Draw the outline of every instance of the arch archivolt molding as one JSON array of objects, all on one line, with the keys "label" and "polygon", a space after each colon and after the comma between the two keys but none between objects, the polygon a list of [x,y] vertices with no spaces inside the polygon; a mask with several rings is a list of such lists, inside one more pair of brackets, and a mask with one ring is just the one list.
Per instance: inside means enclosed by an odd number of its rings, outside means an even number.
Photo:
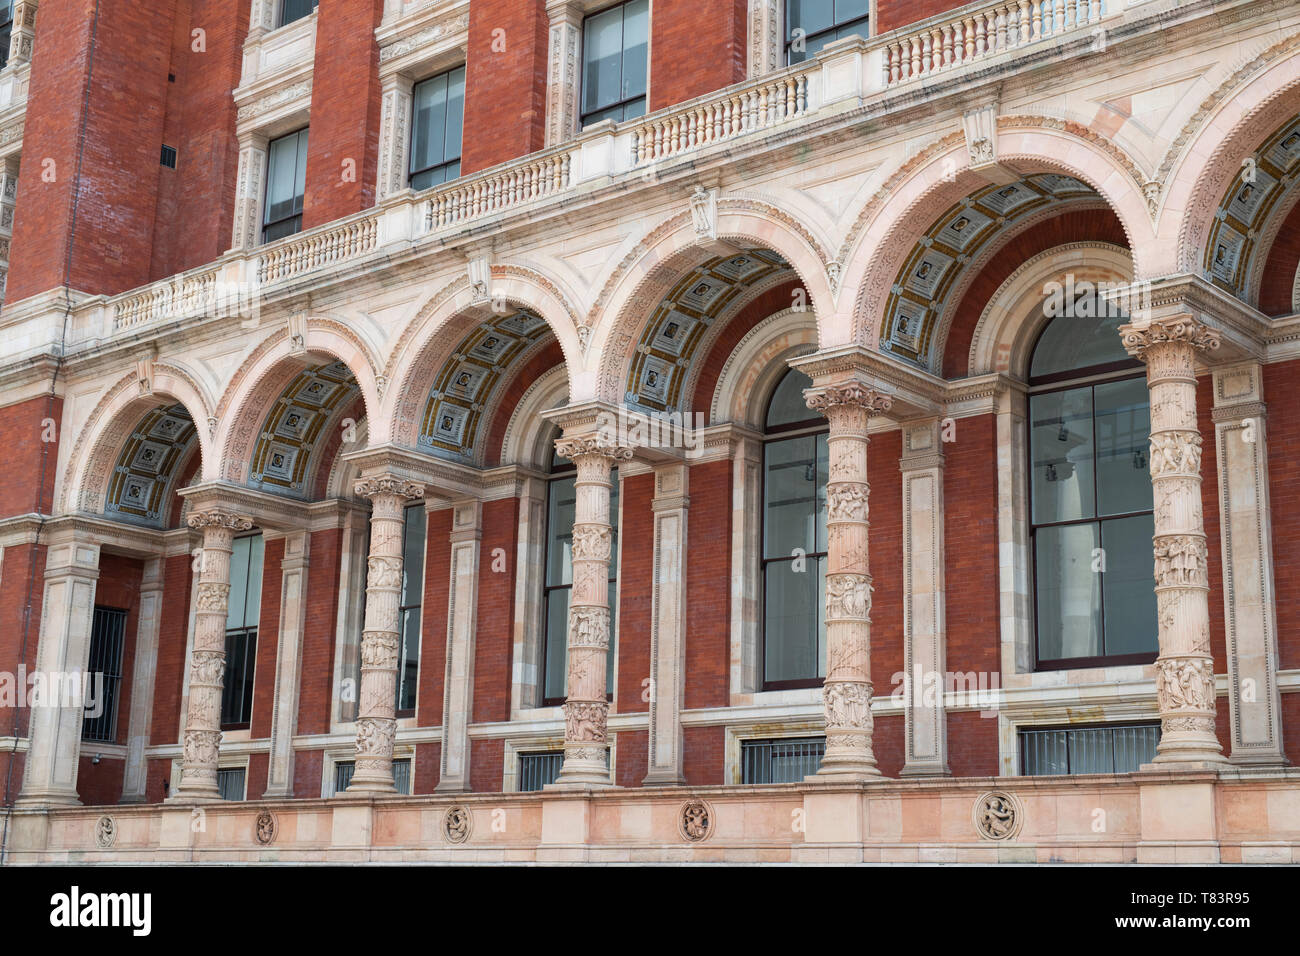
[{"label": "arch archivolt molding", "polygon": [[75,511],[101,512],[112,471],[127,437],[150,409],[173,402],[183,405],[194,421],[203,468],[213,459],[213,437],[209,429],[211,403],[198,379],[181,366],[163,363],[152,365],[152,377],[145,383],[138,373],[127,374],[108,389],[92,411],[71,449],[57,498],[59,514]]},{"label": "arch archivolt molding", "polygon": [[811,313],[790,308],[773,314],[755,325],[737,344],[725,361],[713,394],[709,412],[709,425],[730,422],[762,430],[763,405],[757,398],[768,394],[787,369],[786,360],[816,351],[818,344],[816,319]]},{"label": "arch archivolt molding", "polygon": [[536,379],[526,390],[512,411],[503,438],[500,457],[501,465],[522,465],[545,469],[549,463],[547,438],[555,426],[541,417],[542,412],[568,404],[568,376],[563,366],[556,366]]},{"label": "arch archivolt molding", "polygon": [[1027,260],[1004,281],[986,305],[973,333],[968,359],[968,375],[973,376],[996,372],[1009,373],[1022,379],[1027,379],[1030,347],[1046,322],[1042,309],[1047,283],[1058,282],[1065,286],[1070,275],[1076,285],[1083,282],[1129,283],[1132,279],[1132,258],[1128,250],[1110,243],[1081,242],[1063,244],[1044,251]]},{"label": "arch archivolt molding", "polygon": [[345,460],[343,456],[349,452],[365,448],[369,442],[369,420],[363,419],[355,425],[355,441],[341,446],[329,464],[330,469],[326,485],[326,497],[331,499],[338,498],[346,499],[356,497],[353,488],[354,480],[360,477],[360,467],[353,462]]}]

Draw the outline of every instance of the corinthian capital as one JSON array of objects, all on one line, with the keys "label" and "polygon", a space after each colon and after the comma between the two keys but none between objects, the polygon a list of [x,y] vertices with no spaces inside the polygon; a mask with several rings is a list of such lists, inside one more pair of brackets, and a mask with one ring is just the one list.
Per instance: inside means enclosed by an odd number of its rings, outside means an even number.
[{"label": "corinthian capital", "polygon": [[610,459],[613,463],[619,460],[630,460],[634,453],[633,449],[615,444],[597,437],[587,437],[583,438],[561,438],[556,441],[556,451],[559,456],[572,460],[585,456],[597,456]]},{"label": "corinthian capital", "polygon": [[212,528],[223,529],[238,532],[246,531],[252,528],[253,522],[249,518],[219,509],[211,509],[204,511],[193,513],[187,519],[188,526],[197,530]]},{"label": "corinthian capital", "polygon": [[405,499],[423,499],[425,491],[424,485],[390,474],[385,474],[358,479],[354,485],[354,494],[371,499],[385,495],[390,495]]},{"label": "corinthian capital", "polygon": [[886,413],[892,406],[892,399],[889,395],[875,390],[856,382],[850,382],[843,384],[830,386],[807,395],[806,401],[809,408],[825,414],[831,409],[838,406],[848,406],[861,409],[872,415]]},{"label": "corinthian capital", "polygon": [[1190,315],[1177,315],[1153,320],[1147,324],[1142,325],[1131,323],[1120,326],[1119,330],[1126,351],[1136,358],[1145,361],[1147,351],[1154,346],[1169,344],[1186,344],[1196,350],[1209,351],[1219,348],[1221,343],[1220,333],[1195,319]]}]

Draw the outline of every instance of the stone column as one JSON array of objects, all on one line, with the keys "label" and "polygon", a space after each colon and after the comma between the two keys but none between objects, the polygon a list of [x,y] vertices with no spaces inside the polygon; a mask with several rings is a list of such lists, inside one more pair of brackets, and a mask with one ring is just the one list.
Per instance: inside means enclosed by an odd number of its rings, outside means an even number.
[{"label": "stone column", "polygon": [[547,147],[566,141],[578,131],[580,112],[579,102],[580,78],[579,54],[583,13],[581,4],[570,0],[549,0],[547,7],[549,22],[549,34],[546,136],[545,143]]},{"label": "stone column", "polygon": [[410,136],[409,125],[412,109],[413,85],[411,80],[399,74],[383,77],[381,89],[381,125],[378,160],[378,181],[377,198],[379,202],[407,188],[408,178]]},{"label": "stone column", "polygon": [[190,514],[188,525],[200,531],[203,537],[196,594],[194,636],[190,662],[188,707],[184,734],[181,779],[169,802],[190,802],[220,799],[217,781],[219,754],[221,705],[226,658],[225,650],[232,545],[236,533],[252,529],[252,520],[218,508]]},{"label": "stone column", "polygon": [[647,754],[648,770],[643,786],[675,786],[684,784],[681,712],[684,704],[684,669],[687,608],[686,593],[686,558],[689,499],[689,467],[682,463],[660,467],[655,473],[653,568],[650,665],[651,688]]},{"label": "stone column", "polygon": [[389,473],[360,479],[355,483],[355,493],[372,500],[371,534],[366,593],[365,623],[361,646],[361,678],[357,724],[356,769],[347,793],[396,793],[392,770],[400,634],[399,605],[402,580],[404,511],[407,501],[424,498],[424,486]]},{"label": "stone column", "polygon": [[1256,362],[1214,371],[1214,420],[1215,426],[1227,660],[1228,668],[1232,763],[1257,766],[1281,766],[1287,764],[1282,737],[1281,703],[1277,679],[1278,655],[1269,487],[1265,397],[1262,390],[1262,367]]},{"label": "stone column", "polygon": [[261,240],[262,213],[264,194],[263,182],[267,163],[267,140],[251,133],[240,137],[240,146],[232,230],[231,251],[245,251],[257,247]]},{"label": "stone column", "polygon": [[1215,732],[1214,670],[1209,637],[1207,551],[1201,500],[1201,435],[1196,421],[1196,353],[1219,347],[1219,334],[1188,315],[1174,315],[1142,325],[1128,324],[1119,328],[1127,351],[1146,363],[1151,407],[1150,465],[1154,503],[1154,548],[1159,654],[1156,663],[1156,688],[1162,731],[1155,765],[1215,766],[1225,763]]},{"label": "stone column", "polygon": [[824,694],[827,734],[825,754],[816,780],[867,780],[880,777],[872,747],[873,722],[870,706],[873,690],[870,672],[870,613],[872,585],[868,556],[867,426],[870,416],[890,410],[892,399],[855,381],[806,391],[808,407],[825,414],[830,424],[827,499],[828,558],[825,578],[827,665]]},{"label": "stone column", "polygon": [[143,803],[147,800],[148,764],[144,750],[150,743],[162,605],[164,597],[163,585],[165,558],[157,557],[144,562],[140,593],[140,607],[131,680],[131,701],[127,739],[127,750],[121,803]]},{"label": "stone column", "polygon": [[470,750],[469,727],[473,708],[474,669],[483,505],[479,500],[456,502],[452,507],[453,525],[450,535],[450,572],[442,728],[443,734],[438,792],[470,792]]},{"label": "stone column", "polygon": [[610,638],[610,611],[608,605],[608,583],[613,535],[610,520],[611,470],[617,460],[631,459],[632,450],[602,443],[593,437],[557,440],[557,454],[574,461],[577,468],[575,514],[572,541],[572,586],[568,622],[564,761],[556,786],[611,785],[606,756],[608,746],[606,728],[608,710],[606,672]]},{"label": "stone column", "polygon": [[310,532],[300,531],[285,535],[281,583],[280,610],[267,784],[263,799],[285,799],[293,797],[294,760],[293,739],[296,732],[302,677],[302,652],[307,612],[307,582],[309,570]]},{"label": "stone column", "polygon": [[748,75],[751,79],[761,77],[783,67],[784,40],[783,35],[783,20],[780,0],[748,0]]},{"label": "stone column", "polygon": [[13,6],[8,67],[12,67],[29,62],[33,54],[35,26],[38,9],[38,0],[16,0]]},{"label": "stone column", "polygon": [[0,302],[2,302],[9,266],[15,207],[18,172],[18,159],[15,155],[0,162]]},{"label": "stone column", "polygon": [[29,731],[30,743],[24,769],[22,790],[17,804],[24,806],[78,805],[77,780],[81,737],[87,691],[90,644],[100,552],[98,544],[78,538],[48,547],[35,680],[30,704]]},{"label": "stone column", "polygon": [[946,688],[946,645],[944,595],[943,475],[944,470],[939,419],[903,426],[903,449],[901,461],[904,564],[903,575],[905,698],[905,760],[900,776],[948,775],[946,724],[943,694]]}]

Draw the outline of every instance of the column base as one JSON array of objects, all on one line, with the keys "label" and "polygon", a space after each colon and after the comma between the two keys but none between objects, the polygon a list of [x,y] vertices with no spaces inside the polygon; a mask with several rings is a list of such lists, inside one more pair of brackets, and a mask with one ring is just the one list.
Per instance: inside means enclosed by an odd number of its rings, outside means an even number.
[{"label": "column base", "polygon": [[434,793],[447,793],[451,794],[472,792],[472,789],[465,781],[457,779],[449,782],[441,781],[434,788]]},{"label": "column base", "polygon": [[554,790],[599,789],[613,789],[615,785],[607,772],[603,775],[585,771],[566,774],[562,771],[560,775],[554,783],[547,785],[544,789],[548,791]]},{"label": "column base", "polygon": [[683,774],[673,771],[652,771],[645,776],[642,781],[642,787],[666,787],[685,786],[687,782]]},{"label": "column base", "polygon": [[1231,765],[1223,757],[1218,760],[1181,758],[1162,761],[1157,757],[1152,763],[1140,765],[1138,773],[1202,772],[1218,772],[1228,769]]},{"label": "column base", "polygon": [[912,765],[905,765],[899,772],[899,777],[952,777],[949,767],[945,764],[916,763]]},{"label": "column base", "polygon": [[16,800],[14,806],[19,809],[36,809],[83,806],[77,794],[69,794],[65,792],[52,791],[33,793],[19,796]]},{"label": "column base", "polygon": [[221,802],[220,792],[215,786],[211,788],[178,788],[176,792],[164,799],[164,804],[177,805],[204,803],[214,803]]},{"label": "column base", "polygon": [[357,781],[355,777],[344,793],[350,795],[374,795],[378,796],[389,795],[395,796],[399,795],[394,783],[390,780],[386,782],[382,781]]},{"label": "column base", "polygon": [[1259,754],[1234,754],[1227,759],[1231,765],[1246,768],[1282,768],[1291,766],[1291,762],[1285,755],[1277,753]]}]

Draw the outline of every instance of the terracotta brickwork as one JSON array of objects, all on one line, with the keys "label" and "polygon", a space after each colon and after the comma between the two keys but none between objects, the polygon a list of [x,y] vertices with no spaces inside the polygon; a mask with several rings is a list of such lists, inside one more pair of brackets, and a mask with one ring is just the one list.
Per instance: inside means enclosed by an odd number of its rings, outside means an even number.
[{"label": "terracotta brickwork", "polygon": [[544,0],[477,0],[471,3],[467,59],[462,170],[463,176],[540,149],[544,142],[548,40],[548,21]]},{"label": "terracotta brickwork", "polygon": [[[691,4],[663,3],[654,6],[651,18],[649,97],[649,110],[654,111],[719,90],[743,79],[746,73],[747,46],[747,0],[700,0]],[[699,54],[703,46],[711,52],[706,57]]]},{"label": "terracotta brickwork", "polygon": [[[0,466],[0,517],[50,511],[56,473],[59,433],[63,402],[62,398],[37,397],[0,408],[0,446],[6,450]],[[35,475],[44,479],[40,484],[32,480]],[[50,442],[44,441],[47,436],[55,440]]]},{"label": "terracotta brickwork", "polygon": [[[509,720],[512,683],[513,600],[515,591],[515,567],[517,551],[518,499],[485,502],[483,509],[480,548],[476,622],[473,720],[485,722]],[[435,566],[434,573],[442,572],[443,568]]]}]

